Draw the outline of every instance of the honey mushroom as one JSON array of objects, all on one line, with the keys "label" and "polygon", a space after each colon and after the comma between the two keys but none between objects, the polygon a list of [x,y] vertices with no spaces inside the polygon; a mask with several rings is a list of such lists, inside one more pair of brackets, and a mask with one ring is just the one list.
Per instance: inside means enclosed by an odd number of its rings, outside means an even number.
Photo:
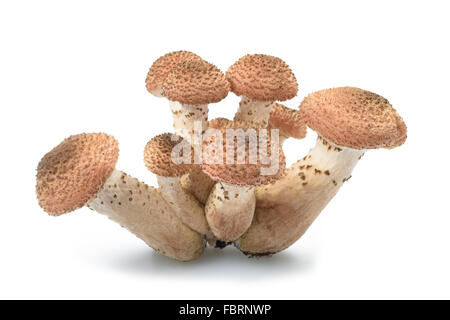
[{"label": "honey mushroom", "polygon": [[230,83],[230,90],[238,96],[242,96],[239,107],[234,119],[241,120],[251,121],[267,127],[269,121],[270,113],[275,101],[284,101],[292,98],[297,95],[298,85],[295,77],[287,64],[279,58],[262,54],[250,54],[241,58],[230,67],[226,73],[226,77]]},{"label": "honey mushroom", "polygon": [[[229,84],[224,75],[217,67],[204,61],[199,61],[186,61],[178,65],[170,71],[162,85],[163,95],[170,100],[171,109],[174,116],[174,127],[176,133],[186,139],[192,144],[195,154],[201,154],[202,136],[196,139],[195,133],[203,135],[208,127],[208,104],[218,102],[227,96],[229,89]],[[190,192],[203,204],[204,204],[214,183],[211,179],[200,170],[199,166],[194,166],[190,172],[181,178],[183,187]],[[202,159],[194,158],[195,161],[198,165]]]},{"label": "honey mushroom", "polygon": [[119,153],[118,143],[112,136],[102,133],[91,133],[74,135],[66,139],[44,156],[38,164],[36,181],[36,193],[39,204],[49,215],[58,216],[75,210],[84,206],[103,214],[126,228],[158,252],[170,258],[182,261],[187,261],[195,259],[204,251],[204,241],[202,236],[185,225],[177,216],[163,198],[158,190],[145,184],[115,168]]},{"label": "honey mushroom", "polygon": [[[190,151],[192,146],[180,137],[172,134],[166,133],[153,138],[146,144],[144,155],[144,161],[147,168],[152,172],[157,175],[157,180],[160,187],[161,195],[171,207],[177,216],[188,226],[199,233],[205,235],[209,229],[206,219],[203,205],[190,193],[182,188],[179,177],[188,172],[194,166],[191,164],[192,158],[192,154],[182,154],[186,150]],[[178,158],[174,160],[187,160],[186,162],[174,163],[173,155]],[[180,152],[176,153],[176,146],[180,147]],[[189,159],[185,159],[186,155]]]},{"label": "honey mushroom", "polygon": [[176,66],[169,72],[162,85],[162,94],[170,101],[170,105],[174,119],[174,125],[175,133],[189,141],[193,145],[197,144],[201,145],[201,141],[197,143],[193,138],[196,123],[198,125],[199,133],[202,134],[207,129],[208,121],[208,104],[219,102],[227,96],[229,91],[229,84],[224,75],[217,67],[205,61],[193,60],[189,60],[181,63]]},{"label": "honey mushroom", "polygon": [[147,74],[145,82],[147,90],[156,97],[162,97],[162,85],[167,76],[172,69],[177,65],[185,61],[192,60],[197,60],[202,61],[203,59],[196,54],[191,52],[182,50],[183,51],[176,51],[168,53],[154,61]]},{"label": "honey mushroom", "polygon": [[[206,218],[213,234],[219,242],[217,246],[221,247],[220,243],[233,241],[239,238],[249,227],[253,218],[255,206],[255,199],[254,190],[255,186],[268,184],[280,178],[285,168],[285,158],[281,149],[277,144],[275,153],[277,163],[276,171],[271,174],[263,175],[261,168],[271,166],[273,163],[265,164],[261,161],[259,153],[260,149],[259,134],[261,127],[251,122],[237,120],[232,121],[221,118],[210,121],[210,128],[216,129],[221,134],[215,135],[205,142],[202,170],[217,182],[214,186],[207,200],[205,207]],[[246,134],[254,132],[255,141],[247,141]],[[268,156],[272,156],[270,139],[267,143]],[[258,157],[255,162],[250,161],[252,153]],[[212,152],[211,162],[208,157],[209,152]],[[212,147],[213,152],[208,151],[208,147]],[[214,238],[210,237],[209,242],[213,242]]]},{"label": "honey mushroom", "polygon": [[286,139],[290,138],[299,139],[303,139],[307,133],[307,129],[305,120],[303,115],[297,110],[292,109],[278,103],[275,103],[271,111],[269,121],[269,128],[275,128],[279,130],[279,141],[281,145],[283,144]]},{"label": "honey mushroom", "polygon": [[386,148],[390,149],[402,145],[406,139],[406,126],[402,119],[386,99],[374,93],[353,87],[342,87],[323,90],[310,94],[301,103],[300,110],[310,128],[318,133],[317,145],[302,159],[286,170],[283,177],[268,187],[261,187],[256,190],[256,203],[255,216],[249,229],[235,244],[244,253],[257,256],[272,254],[287,248],[300,238],[339,189],[350,178],[353,169],[367,149]]}]

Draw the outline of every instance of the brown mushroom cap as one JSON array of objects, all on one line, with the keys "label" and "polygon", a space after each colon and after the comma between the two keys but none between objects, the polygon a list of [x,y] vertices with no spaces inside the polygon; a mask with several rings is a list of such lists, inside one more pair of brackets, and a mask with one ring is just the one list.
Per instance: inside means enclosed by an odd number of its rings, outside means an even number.
[{"label": "brown mushroom cap", "polygon": [[93,133],[91,134],[82,134],[74,135],[66,139],[43,157],[38,165],[37,172],[37,177],[36,192],[39,204],[43,209],[51,215],[60,215],[74,210],[83,206],[98,193],[115,168],[119,152],[118,143],[112,136],[102,133]]},{"label": "brown mushroom cap", "polygon": [[193,105],[200,105],[218,102],[226,97],[229,91],[229,84],[224,75],[216,66],[204,61],[191,60],[182,62],[172,69],[166,78],[162,86],[163,96],[172,101],[176,101],[184,104]]},{"label": "brown mushroom cap", "polygon": [[[170,177],[176,177],[181,176],[188,172],[191,168],[193,164],[187,164],[183,163],[175,164],[172,158],[172,149],[180,143],[188,143],[178,136],[170,133],[165,133],[152,138],[146,145],[144,153],[144,161],[146,166],[150,171],[159,176]],[[183,148],[181,148],[179,156],[183,157]],[[191,149],[191,161],[193,158],[193,152]],[[190,149],[190,145],[187,145]]]},{"label": "brown mushroom cap", "polygon": [[[259,157],[259,145],[251,145],[247,138],[245,142],[245,164],[239,164],[237,160],[238,148],[236,141],[227,141],[226,136],[226,129],[241,129],[245,130],[250,129],[255,129],[257,140],[259,136],[259,129],[267,129],[254,123],[246,121],[238,120],[231,121],[223,118],[218,118],[209,122],[209,128],[217,129],[221,131],[223,139],[223,164],[214,164],[207,163],[203,158],[202,170],[214,180],[228,183],[233,185],[244,186],[254,186],[268,184],[278,180],[282,175],[284,171],[286,163],[284,154],[280,146],[278,146],[278,152],[279,156],[278,161],[279,165],[276,173],[272,175],[261,175],[261,168],[265,167],[269,168],[271,164],[262,164]],[[231,145],[234,150],[234,163],[230,164],[226,164],[226,157],[227,143]],[[250,163],[249,155],[255,151],[258,158],[256,163]],[[267,151],[269,158],[271,153],[271,142],[269,133]],[[215,143],[213,138],[204,142],[204,148],[211,144]]]},{"label": "brown mushroom cap", "polygon": [[191,52],[187,51],[176,51],[167,54],[159,58],[154,62],[149,71],[146,78],[146,87],[149,92],[153,94],[162,84],[171,70],[178,64],[183,62],[187,60],[202,60],[202,58],[195,54]]},{"label": "brown mushroom cap", "polygon": [[291,137],[297,139],[301,139],[305,137],[307,132],[305,119],[301,113],[297,110],[291,109],[281,104],[276,103],[272,108],[269,120],[269,126],[280,130],[280,135],[287,137]]},{"label": "brown mushroom cap", "polygon": [[342,87],[318,91],[307,96],[300,105],[300,112],[305,115],[307,125],[325,138],[339,146],[357,149],[393,148],[404,143],[407,136],[407,128],[401,117],[386,99],[374,93],[354,87]]},{"label": "brown mushroom cap", "polygon": [[298,87],[297,81],[293,73],[284,61],[276,57],[260,54],[247,55],[241,58],[228,69],[226,76],[230,83],[232,92],[239,96],[243,95],[253,100],[260,101],[282,101],[290,99],[297,95]]}]

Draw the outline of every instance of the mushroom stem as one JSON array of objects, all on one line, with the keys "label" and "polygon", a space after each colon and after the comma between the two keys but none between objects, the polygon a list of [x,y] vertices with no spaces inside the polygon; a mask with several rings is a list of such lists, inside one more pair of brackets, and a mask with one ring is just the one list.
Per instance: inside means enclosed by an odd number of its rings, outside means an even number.
[{"label": "mushroom stem", "polygon": [[222,182],[217,182],[214,187],[206,203],[205,207],[206,217],[212,231],[219,241],[233,241],[239,238],[247,230],[251,223],[253,218],[255,207],[255,200],[254,187],[247,187],[237,186]]},{"label": "mushroom stem", "polygon": [[241,100],[239,106],[239,108],[233,119],[238,120],[250,121],[261,125],[267,127],[269,122],[270,114],[272,108],[275,102],[269,101],[256,101],[249,98],[245,96],[241,96]]},{"label": "mushroom stem", "polygon": [[188,226],[199,233],[205,235],[209,229],[207,221],[206,221],[204,208],[194,196],[182,188],[179,177],[169,177],[157,176],[158,185],[160,186],[161,195],[171,207],[177,216]]},{"label": "mushroom stem", "polygon": [[319,214],[341,187],[351,176],[351,172],[365,151],[336,146],[323,138],[319,136],[315,147],[310,150],[309,154],[286,170],[283,177],[270,186],[263,186],[256,189],[256,203],[255,216],[249,230],[235,243],[244,253],[255,254],[272,254],[287,248],[301,237]]},{"label": "mushroom stem", "polygon": [[[192,105],[184,104],[174,101],[170,101],[170,105],[174,120],[174,125],[175,133],[195,145],[196,142],[192,140],[194,133],[198,132],[200,134],[204,133],[208,126],[208,105]],[[201,140],[197,142],[197,143],[201,144]]]},{"label": "mushroom stem", "polygon": [[107,216],[133,233],[157,251],[166,256],[181,261],[189,261],[195,259],[204,251],[204,241],[202,236],[185,225],[176,215],[161,195],[159,191],[118,170],[114,170],[94,199],[88,203],[88,207]]},{"label": "mushroom stem", "polygon": [[181,184],[184,190],[194,195],[199,202],[204,205],[208,198],[212,189],[216,182],[213,180],[206,174],[202,171],[200,166],[195,166],[190,172],[183,175],[180,179]]}]

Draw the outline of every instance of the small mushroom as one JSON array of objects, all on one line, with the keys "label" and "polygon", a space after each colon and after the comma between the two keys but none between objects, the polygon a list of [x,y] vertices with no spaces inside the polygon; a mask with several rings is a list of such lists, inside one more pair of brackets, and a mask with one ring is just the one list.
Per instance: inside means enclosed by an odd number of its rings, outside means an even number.
[{"label": "small mushroom", "polygon": [[[162,97],[162,86],[169,74],[177,65],[186,61],[198,60],[200,64],[205,61],[196,54],[186,51],[177,51],[169,53],[155,61],[149,71],[146,80],[146,87],[149,92],[158,97]],[[208,105],[193,106],[188,104],[186,106],[176,102],[171,102],[171,106],[174,119],[174,126],[177,133],[187,138],[191,139],[191,133],[196,129],[194,121],[198,121],[198,130],[202,133],[207,129],[208,113]],[[201,68],[196,68],[197,64],[181,66],[179,70],[174,72],[173,77],[179,77],[181,73],[184,79],[195,78],[198,73],[200,77],[192,89],[197,88],[203,96],[203,92],[201,86],[205,85],[209,86],[206,93],[211,93],[215,89],[226,88],[227,93],[229,84],[223,81],[223,74],[210,64],[206,63],[204,69],[210,69],[210,79],[207,78],[209,74],[201,74]],[[200,166],[193,166],[192,170],[181,178],[181,182],[184,189],[190,192],[204,205],[211,189],[215,182],[202,172]],[[201,140],[199,141],[190,141],[196,146],[194,152],[201,153]],[[168,82],[167,94],[172,97],[177,93],[175,88],[171,88]],[[218,76],[217,87],[212,83],[208,84],[208,80],[214,82],[214,76]],[[172,84],[181,79],[173,79],[168,81]],[[222,92],[218,95],[228,95]],[[195,98],[197,93],[193,93]],[[214,99],[206,102],[215,101]]]},{"label": "small mushroom", "polygon": [[180,147],[180,153],[176,154],[180,161],[183,160],[183,150],[191,150],[191,146],[187,142],[172,134],[167,133],[155,137],[148,142],[145,148],[144,157],[145,164],[150,171],[157,175],[157,180],[163,197],[170,205],[177,216],[188,226],[201,234],[206,234],[209,229],[206,219],[203,205],[190,193],[183,189],[180,183],[180,177],[191,169],[192,156],[188,155],[189,159],[184,159],[189,161],[189,163],[175,163],[172,154],[177,150],[173,149],[181,144],[186,144]]},{"label": "small mushroom", "polygon": [[197,55],[191,52],[187,51],[174,51],[176,52],[171,52],[157,59],[152,65],[148,73],[145,81],[147,90],[153,95],[157,97],[162,97],[162,84],[171,70],[178,64],[188,60],[198,60],[202,61],[203,59]]},{"label": "small mushroom", "polygon": [[287,64],[279,58],[267,55],[259,54],[250,54],[241,58],[230,67],[226,73],[226,76],[230,84],[231,91],[241,98],[239,109],[234,118],[240,120],[252,121],[261,125],[267,127],[271,110],[275,101],[284,101],[292,98],[296,96],[298,89],[298,85],[295,77]]},{"label": "small mushroom", "polygon": [[195,259],[203,252],[204,241],[202,236],[185,225],[175,214],[157,190],[120,171],[115,169],[119,152],[118,143],[112,136],[101,133],[80,134],[69,137],[44,156],[38,165],[37,174],[36,192],[39,204],[47,213],[53,216],[58,216],[86,206],[107,216],[129,230],[157,251],[166,256],[177,260],[184,261]]},{"label": "small mushroom", "polygon": [[283,144],[286,139],[290,137],[297,139],[302,139],[306,136],[307,132],[306,122],[303,115],[297,110],[291,109],[279,103],[275,103],[271,111],[269,122],[269,127],[279,129],[280,140],[280,144]]},{"label": "small mushroom", "polygon": [[[216,129],[220,134],[212,137],[204,143],[204,157],[202,167],[203,171],[210,176],[212,180],[218,181],[214,186],[208,198],[205,206],[206,218],[213,233],[218,240],[229,242],[238,239],[247,229],[250,225],[254,214],[255,205],[254,186],[268,184],[280,178],[285,168],[285,158],[281,149],[277,144],[275,155],[271,150],[271,140],[267,141],[268,147],[268,154],[276,156],[277,165],[274,173],[266,175],[262,174],[262,168],[275,164],[262,163],[260,153],[259,131],[260,127],[253,123],[239,120],[232,121],[221,118],[210,121],[210,128]],[[211,162],[206,150],[213,145],[214,155],[211,159],[216,156],[221,157],[220,162],[218,158]],[[254,140],[243,135],[239,136],[239,132],[254,133]],[[251,159],[252,153],[257,155],[256,162]]]},{"label": "small mushroom", "polygon": [[288,247],[301,237],[321,211],[350,177],[354,167],[367,149],[384,148],[394,148],[404,143],[406,139],[406,126],[402,119],[386,99],[374,93],[353,87],[342,87],[315,92],[306,97],[301,104],[300,110],[305,117],[307,125],[317,132],[319,136],[315,147],[310,150],[309,154],[286,170],[285,175],[271,186],[257,188],[256,192],[257,204],[252,225],[236,244],[244,253],[259,255],[276,253]]},{"label": "small mushroom", "polygon": [[201,146],[201,141],[194,141],[193,136],[196,131],[202,135],[207,128],[208,122],[208,104],[219,102],[227,96],[229,91],[229,84],[224,75],[218,68],[211,64],[204,61],[192,60],[182,62],[172,69],[167,76],[162,85],[162,92],[163,96],[170,100],[170,105],[174,118],[174,123],[175,133],[187,140],[194,145]]}]

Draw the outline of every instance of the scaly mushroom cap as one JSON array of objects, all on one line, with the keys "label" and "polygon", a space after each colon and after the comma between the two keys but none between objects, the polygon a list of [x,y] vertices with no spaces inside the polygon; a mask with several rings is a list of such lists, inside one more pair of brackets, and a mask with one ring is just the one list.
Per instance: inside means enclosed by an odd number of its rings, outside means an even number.
[{"label": "scaly mushroom cap", "polygon": [[269,126],[280,130],[280,135],[287,137],[291,137],[297,139],[301,139],[305,137],[307,132],[305,119],[301,113],[297,110],[291,109],[281,104],[276,103],[272,108],[269,120]]},{"label": "scaly mushroom cap", "polygon": [[163,96],[172,101],[176,101],[183,104],[194,105],[200,105],[218,102],[226,97],[229,91],[229,84],[224,75],[217,67],[205,61],[192,60],[183,62],[174,67],[168,75],[162,85]]},{"label": "scaly mushroom cap", "polygon": [[149,71],[146,78],[146,87],[149,92],[154,95],[158,95],[157,93],[170,71],[178,64],[183,62],[187,60],[202,60],[202,58],[195,54],[191,52],[187,51],[176,51],[167,54],[159,58],[154,62]]},{"label": "scaly mushroom cap", "polygon": [[297,81],[293,73],[284,61],[276,57],[260,54],[247,55],[241,58],[228,69],[226,76],[230,83],[232,92],[239,96],[243,95],[253,100],[260,101],[282,101],[290,99],[297,95],[298,87]]},{"label": "scaly mushroom cap", "polygon": [[307,96],[300,105],[300,111],[305,117],[308,126],[327,139],[339,146],[357,149],[393,148],[404,143],[407,136],[407,128],[401,117],[386,99],[374,93],[354,87],[342,87],[318,91]]},{"label": "scaly mushroom cap", "polygon": [[82,134],[74,135],[66,139],[42,158],[38,165],[37,172],[37,177],[36,192],[39,204],[48,214],[57,216],[74,210],[82,207],[98,193],[115,168],[119,152],[118,143],[112,136],[102,133],[94,133],[90,134]]},{"label": "scaly mushroom cap", "polygon": [[[255,145],[249,143],[249,139],[245,139],[245,149],[235,141],[226,141],[226,129],[242,129],[245,131],[249,129],[255,130],[257,142],[259,139],[259,129],[267,129],[254,123],[246,121],[238,120],[231,121],[223,118],[218,118],[209,122],[209,128],[220,130],[223,142],[222,146],[216,146],[212,149],[223,147],[223,163],[207,163],[204,158],[208,155],[205,151],[202,166],[202,170],[214,180],[228,183],[233,185],[244,186],[254,186],[268,184],[278,180],[282,175],[284,171],[286,163],[285,156],[279,144],[278,147],[278,167],[276,173],[269,175],[261,175],[261,168],[269,168],[271,164],[262,164],[259,155],[259,143]],[[226,163],[227,157],[227,144],[230,145],[229,150],[233,150],[234,154],[234,162],[231,164]],[[211,139],[204,141],[204,151],[209,146],[216,143],[213,135]],[[238,152],[245,152],[245,163],[242,164],[238,163]],[[269,132],[267,142],[267,155],[270,159],[271,151],[271,141]],[[256,163],[250,163],[249,157],[252,153],[257,155],[257,159]]]},{"label": "scaly mushroom cap", "polygon": [[[144,161],[146,166],[150,171],[159,176],[170,177],[175,177],[182,176],[190,170],[192,164],[187,164],[184,163],[176,164],[172,158],[172,149],[179,144],[185,144],[190,150],[191,146],[187,142],[175,134],[165,133],[152,138],[146,145],[144,153]],[[180,148],[178,155],[183,160],[183,150],[186,148]],[[191,150],[191,160],[193,159]]]}]

